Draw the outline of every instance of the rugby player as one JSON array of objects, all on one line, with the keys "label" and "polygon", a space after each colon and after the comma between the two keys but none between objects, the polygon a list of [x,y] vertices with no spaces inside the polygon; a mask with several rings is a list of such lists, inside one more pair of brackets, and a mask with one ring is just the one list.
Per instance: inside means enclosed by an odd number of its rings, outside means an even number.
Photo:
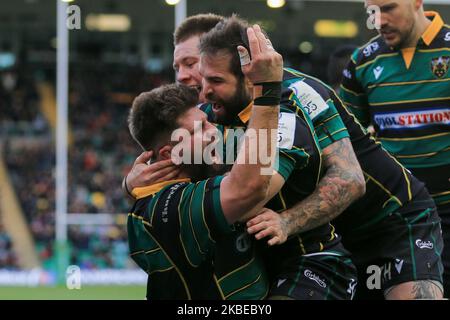
[{"label": "rugby player", "polygon": [[[349,243],[355,260],[362,267],[360,271],[367,271],[367,265],[376,264],[384,269],[383,290],[386,297],[392,299],[438,299],[442,297],[442,265],[440,257],[442,246],[439,220],[432,200],[423,185],[377,145],[370,138],[346,111],[342,103],[332,89],[315,79],[288,68],[284,75],[284,84],[290,100],[281,106],[282,111],[290,111],[300,115],[304,109],[313,122],[318,122],[317,110],[336,107],[349,131],[353,146],[367,178],[366,188],[369,192],[346,211],[338,220],[345,244]],[[234,127],[244,124],[249,107],[243,109],[235,105],[245,105],[245,95],[242,89],[232,90],[232,84],[239,80],[233,59],[227,71],[228,45],[239,43],[237,39],[245,28],[245,22],[231,18],[219,24],[200,39],[201,64],[200,68],[206,98],[213,103],[201,106],[210,115],[212,109],[214,119],[220,123],[226,122]],[[294,209],[285,214],[288,218],[281,226],[295,229],[287,243],[297,238],[304,238],[316,228],[320,228],[320,220],[327,216],[322,210],[325,201],[319,197],[307,196],[317,189],[319,194],[335,194],[343,196],[339,187],[328,180],[308,184],[308,174],[311,168],[304,168],[302,174],[285,177],[286,183],[279,195],[280,199],[274,198],[266,206],[275,211],[289,208]],[[340,116],[335,114],[312,127],[320,140],[330,140],[349,139],[344,136],[338,137],[335,132],[346,132],[345,128],[335,128],[331,120]],[[267,212],[252,219],[248,224],[250,233],[255,233],[258,240],[273,232]],[[325,257],[330,251],[325,249],[305,254],[300,258]],[[279,281],[287,278],[283,272],[289,266],[283,265],[276,277]],[[288,260],[295,253],[280,249]],[[275,234],[268,244],[280,241],[279,235]],[[308,220],[300,230],[298,221]],[[283,221],[278,214],[272,214],[276,221]],[[387,272],[395,269],[398,274]],[[229,76],[234,73],[237,80]],[[283,283],[278,289],[282,293]],[[382,235],[377,239],[376,234]],[[300,104],[303,109],[297,108]]]},{"label": "rugby player", "polygon": [[[349,289],[355,281],[354,270],[348,258],[348,254],[339,243],[339,237],[335,236],[331,226],[326,222],[323,226],[305,235],[305,242],[300,236],[292,242],[290,249],[296,253],[290,255],[286,255],[291,262],[286,261],[287,265],[284,269],[286,273],[284,278],[279,281],[272,292],[272,296],[300,299],[349,299],[353,293]],[[287,204],[290,205],[295,198],[299,200],[305,195],[301,192],[307,193],[314,189],[317,182],[321,175],[320,156],[312,156],[318,153],[319,147],[317,141],[311,142],[309,146],[298,145],[310,140],[314,135],[311,131],[308,136],[301,138],[301,130],[308,124],[310,132],[312,128],[308,115],[303,114],[295,120],[299,129],[295,129],[297,145],[292,146],[293,150],[286,151],[287,158],[296,160],[295,174],[298,178],[300,172],[298,168],[302,166],[306,158],[311,158],[309,167],[310,171],[308,179],[304,178],[304,189],[287,187],[282,190],[290,196],[284,200],[282,191],[272,202],[281,209]],[[228,79],[241,80],[242,76],[231,73],[228,67],[228,60],[234,56],[230,54],[224,61],[224,69],[228,74]],[[298,268],[298,248],[299,244],[305,257],[303,259],[304,264],[302,268]],[[279,176],[280,182],[289,177],[292,164],[285,164],[284,177]],[[350,164],[356,164],[354,172],[357,177],[360,168],[351,156],[353,153],[351,149],[348,158]],[[299,110],[294,105],[298,102],[287,99],[290,106],[286,106],[285,111],[292,113],[292,109]],[[248,89],[240,83],[237,88],[241,93]],[[245,126],[248,119],[249,107],[243,115],[247,120],[241,125]],[[320,255],[307,257],[315,251],[322,251]],[[354,189],[358,189],[358,183],[350,183]],[[292,90],[287,90],[287,98],[292,95]],[[308,154],[302,153],[301,148],[308,150]],[[328,254],[326,249],[335,251]],[[325,284],[329,281],[333,287]],[[336,170],[333,177],[335,178],[338,171]],[[230,90],[235,91],[232,84]],[[288,185],[296,185],[289,181]],[[246,106],[249,101],[243,102]],[[355,194],[360,195],[361,190]],[[236,62],[235,56],[232,62]]]},{"label": "rugby player", "polygon": [[[222,16],[209,13],[207,14],[199,14],[189,17],[178,26],[174,33],[174,55],[173,68],[176,73],[176,81],[196,89],[200,93],[199,102],[205,102],[201,89],[202,79],[198,69],[198,65],[200,57],[198,47],[200,36],[213,28],[216,24],[225,18]],[[153,155],[152,151],[144,151],[135,161],[132,169],[123,180],[122,186],[127,195],[132,199],[131,190],[135,187],[143,186],[162,181],[171,179],[179,173],[178,167],[169,159],[149,165],[147,163]]]},{"label": "rugby player", "polygon": [[[373,181],[368,178],[367,181],[369,187],[371,187],[371,192],[367,195],[371,194],[373,198],[365,197],[364,200],[358,201],[358,205],[352,207],[357,209],[350,210],[348,216],[350,221],[354,221],[350,226],[357,226],[361,220],[373,218],[379,213],[376,206],[383,207],[385,202],[392,196],[393,199],[399,199],[404,202],[408,202],[410,198],[401,191],[402,186],[408,185],[408,180],[402,180],[397,178],[402,176],[404,169],[400,166],[392,166],[393,160],[387,157],[387,154],[381,150],[375,151],[378,148],[372,148],[364,149],[365,144],[368,144],[363,142],[359,143],[357,142],[368,138],[361,139],[361,132],[358,131],[359,127],[351,126],[350,133],[353,145],[358,147],[358,160],[364,163],[366,170],[366,178],[370,173],[377,179],[383,181],[385,185],[389,185],[389,192],[383,185]],[[333,209],[333,201],[339,202],[339,197],[326,198],[326,196],[338,192],[340,188],[333,188],[333,183],[324,183],[315,190],[315,192],[304,200],[291,211],[298,213],[294,225],[293,229],[299,231],[310,228],[319,221],[324,221],[328,217],[329,221],[333,215],[328,212]],[[295,85],[298,81],[307,82],[321,92],[325,86],[316,80],[309,77],[305,78],[291,69],[287,74],[285,82],[286,86]],[[371,167],[375,163],[367,160],[366,152],[376,157],[381,157],[387,164],[392,163],[386,167],[389,168],[384,176],[384,172],[380,172],[379,168],[384,168],[381,164],[378,169],[372,170]],[[381,253],[375,253],[359,242],[360,251],[364,251],[369,257],[371,261],[377,261],[382,257]],[[386,242],[386,247],[390,247],[394,249],[397,246],[404,247],[404,244],[398,244],[394,241],[390,240],[383,241],[384,234],[376,239],[380,244]],[[372,231],[370,237],[377,233],[376,230],[383,230],[384,226],[379,223],[377,224],[371,224],[369,231]],[[396,260],[391,257],[386,259],[393,265],[396,263],[398,269],[404,263],[403,259]],[[412,177],[410,183],[414,190],[421,190],[420,186]],[[358,220],[359,212],[368,212],[364,219]],[[393,181],[392,185],[386,183],[386,178],[397,177]],[[425,297],[440,297],[431,295],[417,295],[412,296],[416,298]],[[402,296],[393,297],[394,291],[386,295],[387,298],[402,298]],[[342,116],[348,114],[344,108],[339,108]],[[340,101],[335,97],[336,105],[340,105]],[[436,240],[437,247],[439,247],[439,236]],[[372,189],[374,183],[379,188]],[[431,264],[435,266],[439,264],[436,261]],[[383,214],[377,219],[383,220]],[[372,205],[374,205],[374,210],[369,210]],[[361,268],[365,273],[366,266]],[[363,272],[363,279],[365,279],[366,274]],[[387,257],[393,251],[386,253]],[[391,210],[386,210],[388,215]],[[408,294],[405,298],[412,297]],[[441,249],[437,248],[438,253]],[[328,100],[325,94],[325,100]],[[352,219],[352,213],[355,215]],[[292,218],[296,217],[295,213]],[[376,199],[375,203],[372,199]],[[348,238],[344,237],[344,241]],[[316,193],[320,196],[315,196]],[[390,265],[387,265],[391,270]],[[433,270],[437,269],[434,266]],[[325,121],[325,128],[327,123]],[[350,227],[347,229],[353,229]]]},{"label": "rugby player", "polygon": [[[281,94],[282,66],[282,57],[268,46],[265,38],[258,28],[248,28],[252,60],[242,66],[242,72],[252,85],[254,106],[249,126],[255,134],[245,136],[246,143],[239,153],[238,158],[227,176],[215,176],[204,163],[198,164],[185,163],[181,165],[180,173],[172,180],[132,190],[137,199],[128,218],[128,235],[131,256],[142,269],[148,273],[147,299],[263,299],[268,293],[268,282],[261,260],[243,228],[233,223],[261,209],[268,194],[275,154],[277,124]],[[152,150],[155,155],[154,160],[159,161],[169,158],[176,142],[171,139],[172,130],[183,129],[189,134],[181,141],[192,151],[199,142],[202,146],[202,153],[209,145],[206,134],[218,130],[206,120],[206,115],[196,107],[198,103],[198,91],[183,85],[167,85],[142,94],[135,99],[129,117],[129,128],[133,137],[144,150]],[[247,160],[253,145],[261,148],[258,152],[269,156],[269,163],[261,164],[262,157],[256,157],[256,163],[252,164]],[[274,92],[266,96],[267,83]],[[269,174],[261,174],[263,167],[270,169]],[[205,131],[198,137],[198,127]],[[246,48],[237,48],[245,53]],[[263,128],[265,139],[259,136],[263,134]]]},{"label": "rugby player", "polygon": [[444,284],[447,297],[450,292],[450,129],[450,75],[448,71],[450,67],[450,27],[445,25],[438,12],[424,12],[423,0],[365,0],[366,6],[376,5],[381,9],[379,35],[355,51],[344,75],[341,96],[348,107],[365,127],[372,124],[376,132],[377,140],[381,142],[383,147],[393,155],[419,179],[425,183],[436,204],[438,213],[441,219],[444,247],[442,258],[444,266]]},{"label": "rugby player", "polygon": [[[337,112],[333,106],[324,105],[320,95],[312,93],[311,100],[306,103],[320,104],[320,110],[313,110],[314,127],[320,127],[323,120],[327,120],[328,133],[319,129],[319,143],[323,153],[322,161],[324,168],[325,174],[321,179],[321,184],[335,184],[341,192],[339,196],[336,192],[317,195],[323,199],[322,207],[328,214],[321,222],[326,223],[343,211],[350,204],[364,193],[364,181],[358,164],[354,157],[353,150],[348,139],[339,139],[347,135],[340,118],[335,116]],[[174,61],[173,65],[176,72],[177,81],[201,90],[202,77],[199,73],[198,66],[200,56],[198,48],[200,36],[213,28],[218,22],[223,21],[224,17],[212,14],[199,14],[188,18],[174,31]],[[144,152],[136,160],[131,171],[123,180],[123,188],[129,196],[132,188],[146,185],[171,178],[178,173],[178,168],[174,166],[170,159],[147,166],[147,161],[151,158],[152,152]],[[302,89],[307,95],[311,95],[311,88]],[[204,103],[204,98],[201,93],[200,101]],[[304,83],[299,81],[299,86],[304,87]],[[211,117],[210,122],[215,120]]]},{"label": "rugby player", "polygon": [[[334,227],[326,221],[306,232],[297,234],[282,246],[267,250],[267,265],[273,280],[270,298],[279,299],[351,299],[353,291],[349,289],[356,280],[354,276],[355,271],[347,252],[340,243],[340,237],[334,233]],[[228,128],[247,128],[249,115],[252,109],[250,87],[239,69],[239,57],[232,52],[236,45],[248,46],[247,41],[242,32],[247,28],[247,23],[236,16],[232,16],[219,23],[216,27],[200,38],[200,73],[203,78],[203,90],[209,103],[200,106],[218,125],[218,129],[223,131],[227,146],[233,142],[234,137]],[[322,153],[320,144],[321,136],[317,136],[310,116],[319,116],[320,111],[329,111],[326,107],[320,106],[309,114],[299,107],[300,103],[295,97],[294,89],[286,88],[283,92],[279,128],[279,142],[280,154],[278,171],[271,183],[271,187],[278,191],[275,197],[271,198],[267,206],[275,210],[282,210],[288,208],[302,200],[315,190],[318,182],[323,176]],[[355,165],[357,176],[359,167],[351,152],[348,156],[348,162]],[[332,133],[321,140],[333,139]],[[346,131],[341,121],[342,131]],[[348,140],[344,133],[343,137]]]}]

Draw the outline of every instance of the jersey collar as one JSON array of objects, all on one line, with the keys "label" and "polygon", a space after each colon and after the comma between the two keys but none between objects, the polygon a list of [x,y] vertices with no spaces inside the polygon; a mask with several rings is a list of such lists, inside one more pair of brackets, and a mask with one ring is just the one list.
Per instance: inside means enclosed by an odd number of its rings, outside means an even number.
[{"label": "jersey collar", "polygon": [[151,185],[143,187],[139,187],[135,188],[132,190],[132,194],[136,200],[146,197],[150,195],[154,195],[165,187],[172,184],[183,182],[188,182],[192,181],[188,178],[184,178],[182,179],[178,179],[165,181]]},{"label": "jersey collar", "polygon": [[253,101],[252,100],[238,115],[238,116],[243,123],[246,124],[249,120],[250,118],[253,105]]},{"label": "jersey collar", "polygon": [[427,18],[431,18],[432,20],[431,24],[428,27],[422,35],[422,39],[428,47],[435,38],[444,25],[444,22],[438,12],[432,11],[426,11],[425,14]]},{"label": "jersey collar", "polygon": [[[424,44],[428,46],[430,45],[444,25],[444,23],[441,17],[438,12],[432,11],[425,12],[426,18],[430,18],[431,23],[422,35],[421,38]],[[416,47],[406,48],[401,49],[401,53],[407,69],[409,69],[411,65],[414,55],[415,55]]]}]

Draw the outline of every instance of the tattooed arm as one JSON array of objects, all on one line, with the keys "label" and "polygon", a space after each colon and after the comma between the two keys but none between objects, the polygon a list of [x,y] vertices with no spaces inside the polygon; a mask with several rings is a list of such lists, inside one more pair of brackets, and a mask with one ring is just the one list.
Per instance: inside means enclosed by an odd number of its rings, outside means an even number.
[{"label": "tattooed arm", "polygon": [[349,205],[365,193],[365,180],[358,161],[357,160],[349,139],[345,138],[335,142],[323,150],[323,154],[324,164],[327,169],[325,176],[320,180],[316,189],[312,194],[296,205],[281,214],[287,226],[289,235],[309,230],[319,226],[332,220],[345,210]]},{"label": "tattooed arm", "polygon": [[280,244],[286,241],[287,237],[294,234],[310,230],[332,220],[345,210],[349,205],[365,193],[365,182],[363,174],[355,155],[350,141],[347,137],[331,144],[323,150],[323,154],[324,164],[327,169],[325,176],[320,180],[318,185],[312,194],[292,207],[279,214],[267,209],[247,223],[249,234],[257,233],[255,238],[260,239],[270,235],[269,245]]},{"label": "tattooed arm", "polygon": [[386,300],[441,300],[443,297],[443,290],[442,283],[432,280],[419,280],[415,281],[411,281],[399,284],[387,289],[384,293]]}]

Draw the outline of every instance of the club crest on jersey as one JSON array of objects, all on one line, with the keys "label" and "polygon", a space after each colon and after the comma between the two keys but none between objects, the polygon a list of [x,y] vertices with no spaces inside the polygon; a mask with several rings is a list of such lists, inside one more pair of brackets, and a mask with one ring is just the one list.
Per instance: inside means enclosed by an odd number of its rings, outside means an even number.
[{"label": "club crest on jersey", "polygon": [[449,68],[450,62],[450,56],[440,56],[442,57],[433,58],[431,62],[431,69],[434,75],[440,79],[444,77],[447,73]]}]

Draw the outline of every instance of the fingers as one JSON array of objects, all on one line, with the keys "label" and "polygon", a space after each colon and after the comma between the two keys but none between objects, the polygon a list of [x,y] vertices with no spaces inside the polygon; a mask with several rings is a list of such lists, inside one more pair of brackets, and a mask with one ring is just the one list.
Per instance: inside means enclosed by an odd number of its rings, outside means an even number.
[{"label": "fingers", "polygon": [[163,177],[162,177],[155,182],[160,182],[172,180],[176,178],[180,173],[180,169],[176,168],[174,168],[173,171],[170,172]]},{"label": "fingers", "polygon": [[268,241],[268,245],[271,246],[279,244],[282,244],[283,242],[279,236],[275,236],[273,237]]},{"label": "fingers", "polygon": [[247,36],[248,36],[250,52],[252,56],[260,54],[261,52],[259,41],[255,33],[255,31],[253,28],[249,27],[248,29],[247,27]]},{"label": "fingers", "polygon": [[256,240],[262,239],[269,236],[268,245],[270,246],[284,243],[287,238],[286,232],[280,223],[280,216],[275,212],[267,208],[263,208],[258,215],[247,222],[247,232],[250,234],[254,234]]},{"label": "fingers", "polygon": [[150,160],[153,155],[153,151],[144,151],[146,152],[142,152],[136,159],[134,163],[134,164],[138,164],[140,163],[145,164]]},{"label": "fingers", "polygon": [[172,167],[167,167],[163,169],[157,171],[150,175],[149,180],[153,183],[171,180],[179,174],[179,168],[175,166],[170,166]]},{"label": "fingers", "polygon": [[262,221],[256,224],[251,227],[247,228],[247,232],[250,234],[253,234],[259,232],[264,229],[268,227],[268,224],[264,221]]},{"label": "fingers", "polygon": [[270,40],[267,39],[263,33],[259,25],[255,24],[253,27],[256,36],[258,40],[259,45],[261,52],[264,52],[269,50],[269,43],[271,47],[271,45]]},{"label": "fingers", "polygon": [[260,231],[264,229],[268,229],[272,227],[272,225],[276,224],[276,218],[278,218],[278,214],[268,209],[264,208],[263,207],[262,213],[261,213],[247,222],[247,231],[249,234],[253,234]]},{"label": "fingers", "polygon": [[162,160],[147,166],[143,171],[142,174],[146,178],[144,179],[146,184],[151,184],[164,181],[170,180],[176,177],[179,173],[179,167],[173,164],[171,158],[166,160]]},{"label": "fingers", "polygon": [[248,221],[247,222],[247,227],[250,227],[259,223],[267,219],[269,219],[268,213],[270,213],[270,209],[264,208],[258,213],[258,215]]},{"label": "fingers", "polygon": [[[274,226],[271,226],[264,228],[255,235],[255,239],[258,240],[268,237],[270,237],[271,238],[267,242],[269,246],[271,246],[284,243],[286,241],[287,237],[285,237],[282,231],[278,228]],[[263,223],[259,224],[262,225]]]},{"label": "fingers", "polygon": [[238,46],[238,51],[240,59],[241,66],[244,66],[250,64],[251,61],[250,56],[246,48],[241,46]]},{"label": "fingers", "polygon": [[268,236],[272,236],[272,237],[277,235],[277,233],[276,229],[272,226],[271,226],[267,228],[266,228],[255,235],[255,237],[258,241],[259,240]]},{"label": "fingers", "polygon": [[145,169],[145,173],[147,174],[149,173],[153,173],[160,170],[168,167],[175,166],[170,158],[166,160],[164,160],[156,162],[150,165]]}]

